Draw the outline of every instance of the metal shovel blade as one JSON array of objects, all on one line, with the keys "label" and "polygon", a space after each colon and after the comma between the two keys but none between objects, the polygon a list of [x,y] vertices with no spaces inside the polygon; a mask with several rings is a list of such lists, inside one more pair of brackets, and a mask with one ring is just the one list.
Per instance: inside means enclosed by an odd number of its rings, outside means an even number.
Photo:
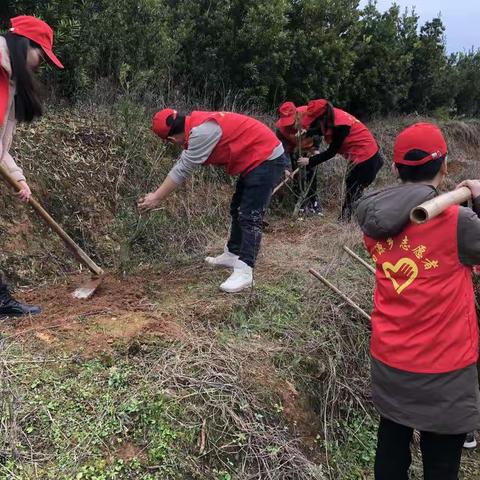
[{"label": "metal shovel blade", "polygon": [[94,294],[97,289],[103,281],[103,277],[98,277],[100,278],[93,279],[89,281],[75,290],[72,294],[73,297],[77,299],[82,299],[82,300],[91,298]]}]

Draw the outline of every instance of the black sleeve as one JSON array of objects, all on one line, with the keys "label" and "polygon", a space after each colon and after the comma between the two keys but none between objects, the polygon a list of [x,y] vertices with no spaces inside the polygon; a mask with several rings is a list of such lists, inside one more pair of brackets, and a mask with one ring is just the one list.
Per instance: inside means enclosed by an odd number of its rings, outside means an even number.
[{"label": "black sleeve", "polygon": [[308,167],[312,168],[332,158],[337,154],[350,132],[351,127],[346,125],[341,125],[333,128],[332,141],[328,149],[321,153],[317,155],[311,156]]}]

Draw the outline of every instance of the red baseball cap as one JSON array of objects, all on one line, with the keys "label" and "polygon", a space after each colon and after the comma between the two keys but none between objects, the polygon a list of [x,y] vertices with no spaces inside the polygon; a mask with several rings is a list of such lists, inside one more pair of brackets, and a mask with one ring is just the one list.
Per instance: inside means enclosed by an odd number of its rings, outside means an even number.
[{"label": "red baseball cap", "polygon": [[276,124],[277,127],[282,127],[294,125],[295,121],[296,107],[294,103],[290,101],[286,101],[279,108],[280,117]]},{"label": "red baseball cap", "polygon": [[169,135],[170,130],[172,126],[167,124],[167,119],[172,115],[174,120],[177,115],[177,111],[173,109],[169,108],[161,110],[154,115],[152,122],[152,129],[156,135],[160,137],[165,140]]},{"label": "red baseball cap", "polygon": [[25,16],[18,16],[11,19],[11,33],[25,37],[37,43],[55,66],[60,69],[64,69],[63,65],[53,52],[53,31],[49,25],[36,17],[23,15]]},{"label": "red baseball cap", "polygon": [[308,102],[306,115],[303,116],[302,123],[302,128],[308,128],[313,122],[316,119],[327,113],[328,101],[323,98],[320,98],[316,100],[311,100]]},{"label": "red baseball cap", "polygon": [[[431,161],[445,156],[448,152],[446,141],[441,131],[436,125],[429,123],[417,123],[407,128],[400,133],[395,141],[394,150],[394,163],[411,166],[418,166],[423,165]],[[426,156],[418,160],[406,159],[409,153],[415,150],[426,151]]]}]

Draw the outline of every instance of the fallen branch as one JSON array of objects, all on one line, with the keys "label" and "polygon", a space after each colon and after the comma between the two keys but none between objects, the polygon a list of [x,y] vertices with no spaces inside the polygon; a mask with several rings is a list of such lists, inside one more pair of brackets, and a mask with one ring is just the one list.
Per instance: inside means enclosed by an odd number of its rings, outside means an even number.
[{"label": "fallen branch", "polygon": [[202,425],[198,445],[199,443],[199,453],[201,456],[205,452],[206,440],[206,419],[204,419],[202,423]]},{"label": "fallen branch", "polygon": [[359,313],[365,318],[371,321],[371,317],[360,307],[347,296],[314,269],[309,269],[309,273],[310,273],[338,295],[351,306]]}]

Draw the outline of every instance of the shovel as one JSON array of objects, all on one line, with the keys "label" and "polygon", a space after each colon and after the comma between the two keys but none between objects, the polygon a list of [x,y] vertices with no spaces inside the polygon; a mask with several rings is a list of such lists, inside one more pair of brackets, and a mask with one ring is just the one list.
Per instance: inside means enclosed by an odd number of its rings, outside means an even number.
[{"label": "shovel", "polygon": [[[104,272],[75,242],[35,199],[31,197],[29,203],[35,211],[45,222],[64,242],[71,250],[78,260],[92,272],[94,276],[90,281],[76,289],[72,294],[74,298],[81,299],[88,299],[93,295],[103,280]],[[0,175],[8,185],[10,185],[16,192],[21,191],[21,186],[10,174],[4,166],[0,164]]]}]

